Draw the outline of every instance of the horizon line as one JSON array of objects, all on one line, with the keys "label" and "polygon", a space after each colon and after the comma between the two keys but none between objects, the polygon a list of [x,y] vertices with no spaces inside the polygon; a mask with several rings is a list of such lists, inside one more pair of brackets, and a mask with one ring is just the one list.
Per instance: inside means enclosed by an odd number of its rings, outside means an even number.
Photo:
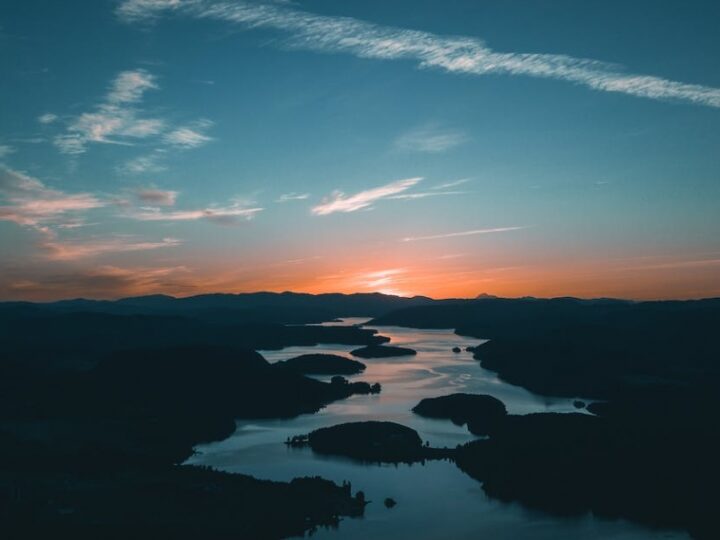
[{"label": "horizon line", "polygon": [[256,291],[230,292],[218,291],[185,295],[176,295],[164,293],[154,293],[131,296],[103,297],[72,297],[50,300],[0,299],[0,304],[24,303],[29,304],[53,304],[63,302],[83,301],[90,302],[117,302],[125,300],[158,297],[164,297],[179,300],[207,296],[236,296],[266,294],[271,295],[298,295],[318,297],[331,295],[350,296],[381,296],[409,300],[419,298],[424,298],[436,302],[444,301],[503,300],[569,300],[596,301],[603,300],[635,303],[650,302],[683,302],[713,300],[720,300],[720,296],[692,297],[675,298],[663,297],[643,299],[606,296],[577,296],[573,295],[543,296],[526,295],[518,296],[503,296],[481,293],[475,296],[459,297],[433,297],[428,295],[418,294],[408,296],[384,293],[379,291],[331,292],[314,293],[290,290],[275,291],[269,290],[258,290]]}]

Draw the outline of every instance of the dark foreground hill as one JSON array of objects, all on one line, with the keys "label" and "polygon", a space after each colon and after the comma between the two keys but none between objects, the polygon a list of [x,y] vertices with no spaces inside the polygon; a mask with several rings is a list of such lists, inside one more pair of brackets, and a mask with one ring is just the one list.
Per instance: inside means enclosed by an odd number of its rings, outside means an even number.
[{"label": "dark foreground hill", "polygon": [[605,516],[631,519],[652,525],[686,529],[696,538],[720,538],[720,528],[714,503],[720,478],[720,366],[720,341],[716,338],[720,317],[720,300],[653,302],[582,301],[574,299],[534,300],[485,299],[444,305],[409,308],[378,318],[373,324],[452,328],[461,334],[491,340],[473,351],[483,367],[497,372],[501,378],[540,394],[596,399],[587,409],[597,415],[533,415],[509,418],[485,440],[471,443],[458,452],[458,464],[468,473],[483,481],[484,490],[493,496],[563,515],[590,511]]},{"label": "dark foreground hill", "polygon": [[109,538],[145,537],[182,538],[277,538],[301,534],[319,525],[335,525],[341,516],[362,515],[364,503],[348,489],[320,479],[297,480],[291,483],[274,483],[192,467],[178,466],[198,443],[225,438],[235,430],[235,418],[286,417],[315,412],[326,404],[372,388],[368,383],[334,384],[321,382],[266,362],[260,354],[241,346],[278,347],[295,343],[339,342],[365,344],[383,341],[372,332],[356,328],[292,327],[277,325],[218,325],[181,317],[72,314],[7,318],[0,332],[0,520],[11,537],[38,538],[47,536]]},{"label": "dark foreground hill", "polygon": [[83,312],[71,313],[40,312],[10,309],[0,310],[0,349],[5,357],[4,367],[15,361],[21,369],[60,369],[66,367],[80,368],[113,351],[140,348],[195,346],[230,346],[256,350],[328,343],[355,345],[370,345],[387,341],[377,336],[375,331],[354,327],[332,326],[304,326],[261,323],[214,323],[192,318],[173,315],[121,315]]}]

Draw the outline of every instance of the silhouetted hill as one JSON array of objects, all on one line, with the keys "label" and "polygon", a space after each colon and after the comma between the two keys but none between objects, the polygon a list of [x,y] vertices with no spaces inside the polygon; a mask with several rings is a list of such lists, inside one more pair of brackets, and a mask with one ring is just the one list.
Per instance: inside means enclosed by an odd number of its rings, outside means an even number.
[{"label": "silhouetted hill", "polygon": [[318,479],[274,484],[200,469],[172,466],[188,458],[197,443],[228,437],[235,429],[235,418],[287,417],[314,412],[330,402],[370,388],[369,383],[335,384],[320,382],[268,363],[257,352],[229,347],[189,346],[169,348],[149,348],[117,351],[105,355],[83,371],[57,369],[48,374],[16,372],[12,378],[0,380],[0,503],[4,529],[36,535],[45,532],[118,538],[120,533],[144,536],[150,531],[163,537],[238,537],[278,538],[305,531],[318,524],[336,524],[339,515],[360,515],[364,506],[346,489]]},{"label": "silhouetted hill", "polygon": [[255,322],[285,324],[317,323],[343,317],[375,317],[397,309],[434,303],[432,299],[420,296],[409,298],[374,293],[362,294],[323,294],[317,295],[287,292],[281,293],[259,292],[235,294],[206,294],[181,298],[164,295],[153,295],[125,298],[113,301],[103,300],[74,299],[47,303],[36,303],[14,302],[0,303],[0,314],[10,310],[23,308],[29,313],[62,313],[85,312],[125,315],[178,315],[220,323],[240,323]]},{"label": "silhouetted hill", "polygon": [[24,306],[0,309],[0,348],[9,361],[22,360],[28,368],[51,369],[74,366],[82,368],[94,361],[98,356],[116,350],[150,347],[173,347],[194,345],[229,346],[250,349],[276,349],[288,346],[312,345],[320,343],[333,343],[353,345],[377,344],[385,341],[371,330],[354,327],[332,326],[305,326],[258,323],[223,324],[174,315],[123,315],[88,312],[55,313]]},{"label": "silhouetted hill", "polygon": [[719,537],[720,527],[716,519],[715,494],[720,468],[717,461],[718,436],[708,434],[715,422],[698,408],[694,417],[707,426],[702,431],[671,421],[663,425],[659,415],[611,418],[601,418],[578,413],[510,416],[492,432],[490,438],[469,443],[458,449],[456,460],[460,468],[483,483],[483,490],[491,496],[506,501],[518,501],[530,507],[561,515],[578,515],[590,512],[602,517],[629,519],[656,527],[686,529],[694,538],[711,540]]},{"label": "silhouetted hill", "polygon": [[277,366],[293,370],[299,373],[321,375],[348,375],[360,373],[366,368],[365,364],[339,355],[329,354],[306,354],[276,363]]},{"label": "silhouetted hill", "polygon": [[[340,515],[361,515],[364,504],[347,489],[319,479],[277,484],[200,469],[174,466],[187,458],[196,444],[226,437],[234,431],[236,418],[286,417],[315,412],[329,402],[358,393],[380,392],[380,386],[362,382],[327,384],[269,364],[254,349],[327,343],[365,345],[384,342],[374,331],[353,327],[293,326],[260,322],[236,323],[173,313],[122,314],[88,310],[95,302],[71,301],[56,307],[27,303],[0,303],[0,518],[4,530],[19,537],[68,536],[84,538],[171,537],[234,537],[277,538],[301,534],[320,524],[337,524]],[[167,302],[168,298],[154,297],[143,301],[150,304]]]},{"label": "silhouetted hill", "polygon": [[511,416],[492,428],[489,439],[470,443],[458,451],[457,463],[462,469],[483,482],[483,489],[492,496],[563,515],[592,512],[602,516],[627,518],[655,526],[683,528],[696,538],[711,539],[720,537],[714,499],[720,476],[720,434],[716,427],[720,418],[720,341],[715,338],[720,320],[720,299],[656,302],[586,301],[569,298],[504,300],[490,298],[442,305],[412,307],[380,317],[371,323],[429,328],[455,328],[457,333],[491,340],[472,351],[483,367],[497,372],[502,379],[544,395],[602,399],[587,408],[598,416],[579,414]]}]

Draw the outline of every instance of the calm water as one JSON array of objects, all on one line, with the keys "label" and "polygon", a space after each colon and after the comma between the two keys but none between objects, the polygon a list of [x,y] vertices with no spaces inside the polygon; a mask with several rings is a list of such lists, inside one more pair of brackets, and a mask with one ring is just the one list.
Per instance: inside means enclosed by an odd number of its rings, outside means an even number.
[{"label": "calm water", "polygon": [[[464,348],[482,341],[458,336],[447,330],[419,330],[396,327],[381,327],[381,334],[391,338],[391,344],[410,347],[418,351],[418,356],[362,360],[368,367],[364,373],[347,378],[382,383],[382,394],[373,396],[356,396],[330,405],[318,413],[289,420],[240,421],[234,434],[226,440],[196,447],[198,453],[188,462],[273,480],[289,480],[298,476],[320,476],[339,482],[350,480],[354,490],[362,489],[372,503],[367,506],[364,518],[343,520],[338,530],[319,530],[312,538],[332,540],[373,538],[378,539],[541,539],[554,540],[601,539],[632,540],[654,538],[688,539],[683,533],[651,531],[624,521],[599,520],[589,516],[564,520],[524,509],[520,505],[501,503],[487,497],[478,482],[465,475],[452,463],[435,461],[422,465],[362,465],[346,459],[316,456],[310,449],[291,449],[282,444],[287,437],[343,422],[367,420],[391,420],[411,427],[434,446],[454,446],[474,439],[464,427],[455,426],[449,421],[423,419],[413,414],[410,409],[423,398],[457,392],[486,393],[501,399],[511,413],[521,414],[544,411],[566,412],[575,410],[570,399],[553,399],[535,395],[521,388],[503,383],[491,372],[482,369]],[[314,347],[292,347],[277,351],[260,351],[271,363],[310,352],[347,354],[353,346],[322,345]],[[387,510],[381,502],[387,497],[393,497],[399,505]],[[360,319],[345,319],[342,324],[362,323]],[[450,350],[457,345],[464,351],[457,355]]]}]

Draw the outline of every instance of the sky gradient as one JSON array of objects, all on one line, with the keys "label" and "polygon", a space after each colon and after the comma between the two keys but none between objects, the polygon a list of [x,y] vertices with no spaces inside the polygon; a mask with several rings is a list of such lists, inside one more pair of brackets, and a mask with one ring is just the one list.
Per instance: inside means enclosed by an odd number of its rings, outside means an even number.
[{"label": "sky gradient", "polygon": [[716,1],[447,1],[433,0],[360,1],[70,0],[66,2],[8,0],[0,4],[0,100],[0,299],[112,298],[151,293],[180,295],[244,291],[367,292],[471,298],[479,294],[646,298],[720,297],[720,6]]}]

